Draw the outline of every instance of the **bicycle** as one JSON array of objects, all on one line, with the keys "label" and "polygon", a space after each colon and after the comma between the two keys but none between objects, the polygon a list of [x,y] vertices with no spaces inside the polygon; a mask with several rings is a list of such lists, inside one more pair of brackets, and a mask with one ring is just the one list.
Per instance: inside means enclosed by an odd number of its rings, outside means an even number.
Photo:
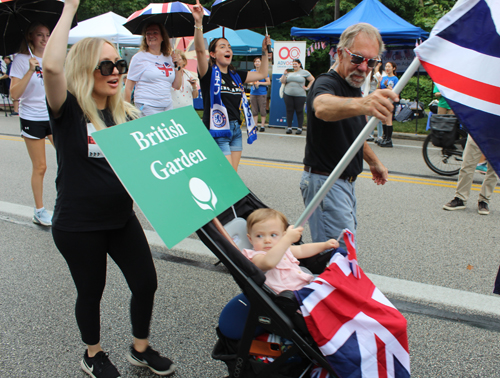
[{"label": "bicycle", "polygon": [[455,137],[452,145],[448,147],[435,147],[432,142],[433,135],[431,131],[424,141],[422,151],[424,160],[428,167],[434,172],[440,175],[447,176],[452,176],[458,174],[462,163],[462,157],[468,135],[466,131],[460,128],[455,129]]}]

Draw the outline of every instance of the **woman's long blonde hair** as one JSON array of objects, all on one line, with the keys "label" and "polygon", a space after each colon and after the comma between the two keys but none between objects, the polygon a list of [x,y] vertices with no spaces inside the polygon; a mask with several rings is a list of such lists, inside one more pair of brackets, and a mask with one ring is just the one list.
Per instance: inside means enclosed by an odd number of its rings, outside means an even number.
[{"label": "woman's long blonde hair", "polygon": [[[102,48],[105,43],[109,44],[118,52],[113,44],[108,40],[101,38],[86,38],[76,43],[70,50],[67,56],[65,66],[65,74],[68,91],[75,96],[85,116],[94,126],[98,130],[106,128],[106,126],[100,115],[96,104],[92,96],[94,85],[94,72],[99,63]],[[125,101],[121,89],[114,95],[107,98],[107,107],[110,111],[114,120],[115,124],[120,124],[139,117],[139,111],[132,105]],[[119,77],[118,88],[122,88],[122,75]]]}]

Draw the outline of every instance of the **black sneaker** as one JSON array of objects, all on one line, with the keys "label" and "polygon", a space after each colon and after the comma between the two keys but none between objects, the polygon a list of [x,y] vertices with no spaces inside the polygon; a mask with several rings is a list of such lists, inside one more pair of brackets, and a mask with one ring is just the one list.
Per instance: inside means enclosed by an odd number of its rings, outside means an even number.
[{"label": "black sneaker", "polygon": [[286,132],[286,134],[292,134],[292,128],[288,128]]},{"label": "black sneaker", "polygon": [[465,209],[466,207],[462,199],[455,197],[453,200],[443,206],[443,209],[446,210],[452,211],[456,210]]},{"label": "black sneaker", "polygon": [[157,351],[153,350],[150,346],[142,353],[137,352],[132,345],[130,352],[127,356],[127,360],[133,365],[141,367],[148,367],[152,371],[157,374],[163,376],[173,374],[175,370],[175,366],[170,359],[167,358],[160,355]]},{"label": "black sneaker", "polygon": [[93,358],[89,358],[86,350],[84,357],[81,361],[81,366],[82,370],[92,377],[95,378],[121,378],[120,374],[116,368],[109,359],[109,354],[102,351],[98,352]]},{"label": "black sneaker", "polygon": [[302,130],[303,129],[299,128],[297,129],[295,134],[298,135],[302,134]]},{"label": "black sneaker", "polygon": [[379,143],[380,148],[381,147],[385,147],[392,148],[393,146],[392,139],[386,139]]},{"label": "black sneaker", "polygon": [[265,127],[263,127],[261,126],[259,131],[261,132],[265,132]]},{"label": "black sneaker", "polygon": [[478,213],[481,215],[489,215],[489,208],[487,203],[483,201],[479,201],[481,202],[478,202]]}]

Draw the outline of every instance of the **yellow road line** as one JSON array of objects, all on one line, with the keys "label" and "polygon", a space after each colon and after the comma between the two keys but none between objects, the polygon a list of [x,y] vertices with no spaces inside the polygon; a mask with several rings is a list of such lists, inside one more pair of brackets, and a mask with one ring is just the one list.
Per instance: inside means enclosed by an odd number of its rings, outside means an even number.
[{"label": "yellow road line", "polygon": [[[441,187],[448,188],[456,188],[456,182],[450,182],[437,179],[427,178],[420,178],[395,175],[389,175],[389,181],[407,183],[420,185]],[[261,161],[242,159],[240,163],[242,165],[277,169],[299,171],[303,171],[303,165],[300,165],[292,163],[282,163],[266,161]],[[362,178],[371,179],[372,177],[370,173],[363,172],[358,176]],[[480,191],[481,185],[477,184],[472,184],[472,190],[476,191]],[[493,193],[500,193],[500,189],[495,189]]]}]

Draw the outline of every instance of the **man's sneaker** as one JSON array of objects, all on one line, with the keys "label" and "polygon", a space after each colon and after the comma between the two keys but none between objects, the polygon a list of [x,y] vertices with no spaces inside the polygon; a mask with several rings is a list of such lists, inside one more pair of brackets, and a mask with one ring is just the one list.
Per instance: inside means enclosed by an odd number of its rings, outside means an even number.
[{"label": "man's sneaker", "polygon": [[466,207],[462,199],[455,197],[453,200],[443,206],[443,209],[452,211],[455,210],[465,209]]},{"label": "man's sneaker", "polygon": [[298,135],[302,134],[302,128],[297,128],[296,133],[294,134]]},{"label": "man's sneaker", "polygon": [[488,215],[490,211],[487,203],[483,201],[479,201],[481,202],[478,202],[478,213],[481,215]]},{"label": "man's sneaker", "polygon": [[150,370],[159,375],[164,376],[172,374],[175,370],[175,366],[172,361],[167,358],[160,355],[157,351],[153,350],[150,346],[142,353],[136,351],[132,345],[130,352],[127,356],[127,360],[133,365],[141,367],[148,367]]},{"label": "man's sneaker", "polygon": [[87,350],[81,362],[81,366],[82,370],[92,377],[95,378],[121,378],[120,374],[114,365],[110,362],[108,353],[102,351],[98,352],[93,358],[88,357]]},{"label": "man's sneaker", "polygon": [[263,127],[261,126],[259,131],[261,132],[265,132],[265,127]]},{"label": "man's sneaker", "polygon": [[39,210],[36,209],[36,206],[34,210],[34,215],[32,219],[33,223],[44,226],[52,226],[52,217],[47,211],[44,207]]},{"label": "man's sneaker", "polygon": [[482,174],[486,174],[487,170],[488,170],[486,161],[485,163],[478,164],[476,167],[476,172],[478,172]]},{"label": "man's sneaker", "polygon": [[292,128],[288,128],[286,131],[286,134],[292,134]]}]

